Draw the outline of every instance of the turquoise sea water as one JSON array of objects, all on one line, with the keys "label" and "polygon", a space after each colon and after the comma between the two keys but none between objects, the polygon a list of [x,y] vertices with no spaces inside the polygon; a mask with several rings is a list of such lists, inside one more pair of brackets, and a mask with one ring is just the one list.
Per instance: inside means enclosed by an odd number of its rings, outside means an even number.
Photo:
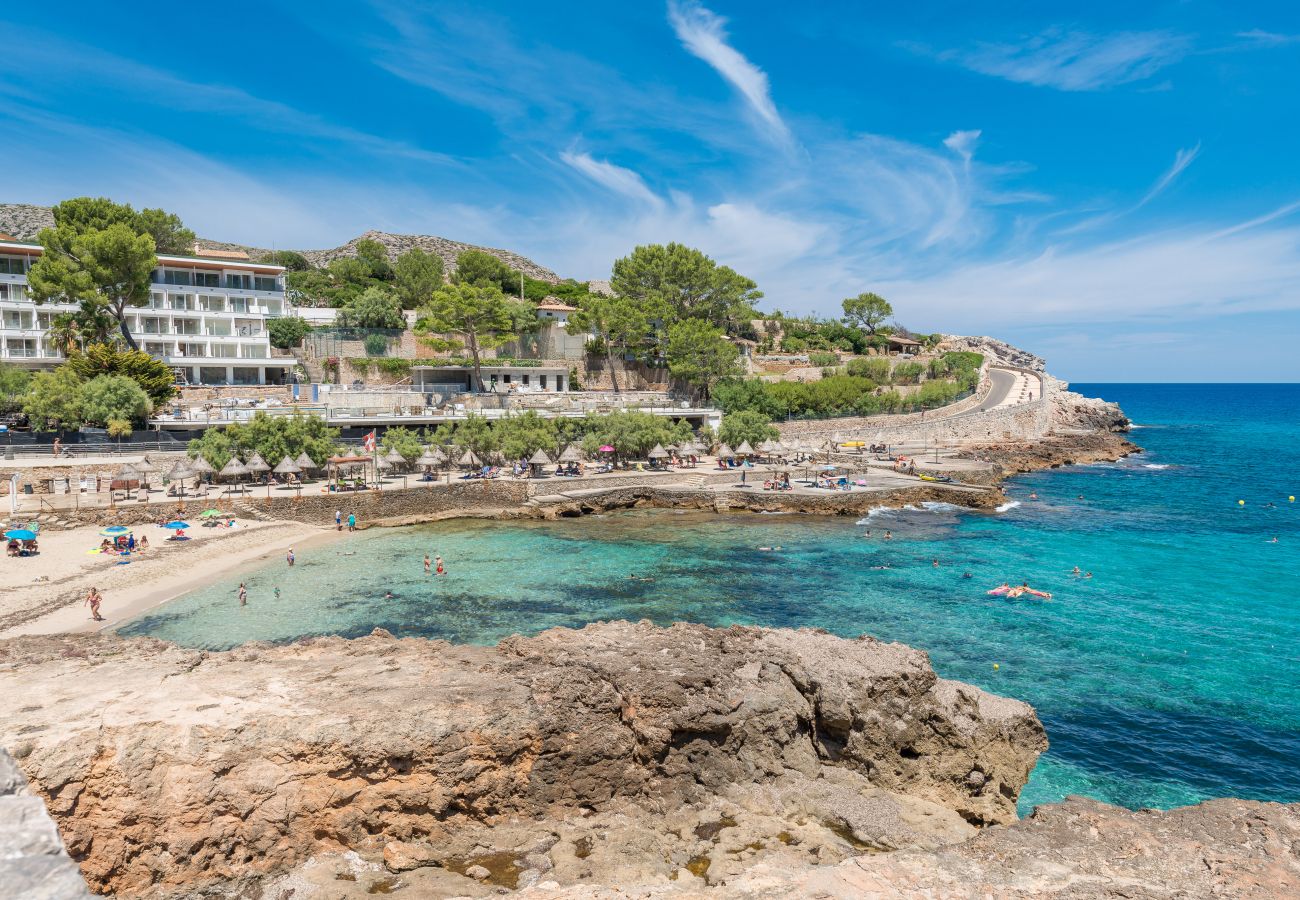
[{"label": "turquoise sea water", "polygon": [[[1120,402],[1139,427],[1132,436],[1148,453],[1121,462],[1046,472],[1018,478],[1008,488],[1019,504],[1001,513],[975,514],[943,508],[878,513],[861,522],[776,515],[721,516],[649,510],[549,523],[459,522],[356,535],[342,543],[301,554],[294,570],[280,563],[246,574],[251,602],[239,608],[234,578],[186,596],[121,630],[219,649],[252,639],[287,640],[310,634],[362,635],[377,626],[395,632],[490,644],[511,633],[613,618],[822,627],[844,635],[870,634],[927,649],[940,673],[1035,705],[1052,740],[1022,797],[1022,810],[1075,792],[1132,807],[1169,807],[1221,795],[1300,802],[1300,552],[1300,505],[1286,499],[1300,492],[1300,386],[1084,385],[1077,389]],[[1050,603],[987,597],[985,590],[1009,579],[1054,592]],[[421,570],[424,552],[442,554],[450,574],[429,580]],[[1075,564],[1095,574],[1089,581],[1068,574]]]}]

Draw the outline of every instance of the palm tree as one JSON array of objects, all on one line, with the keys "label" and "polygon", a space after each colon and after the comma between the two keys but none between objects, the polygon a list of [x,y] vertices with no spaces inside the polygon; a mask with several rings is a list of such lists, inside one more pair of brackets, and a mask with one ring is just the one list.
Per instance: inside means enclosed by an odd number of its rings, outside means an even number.
[{"label": "palm tree", "polygon": [[47,334],[48,342],[66,357],[70,356],[81,347],[81,330],[75,313],[59,313],[52,318]]}]

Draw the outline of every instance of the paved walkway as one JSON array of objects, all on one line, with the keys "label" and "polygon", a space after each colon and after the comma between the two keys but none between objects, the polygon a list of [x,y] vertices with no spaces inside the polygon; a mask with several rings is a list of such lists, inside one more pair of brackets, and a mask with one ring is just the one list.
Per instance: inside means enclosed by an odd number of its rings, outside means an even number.
[{"label": "paved walkway", "polygon": [[989,373],[993,388],[979,407],[979,411],[987,411],[1017,405],[1041,398],[1043,389],[1040,377],[1020,371],[997,368],[990,368]]}]

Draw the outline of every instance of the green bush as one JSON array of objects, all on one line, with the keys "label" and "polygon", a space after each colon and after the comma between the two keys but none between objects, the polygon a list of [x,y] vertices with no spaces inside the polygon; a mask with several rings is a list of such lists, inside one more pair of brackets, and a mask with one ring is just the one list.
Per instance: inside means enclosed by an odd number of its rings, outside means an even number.
[{"label": "green bush", "polygon": [[837,353],[829,352],[811,352],[809,355],[809,361],[811,365],[818,367],[824,367],[837,366],[841,360]]},{"label": "green bush", "polygon": [[388,352],[389,340],[385,335],[376,333],[366,334],[363,340],[363,345],[368,357],[382,357]]},{"label": "green bush", "polygon": [[377,357],[349,358],[348,362],[356,370],[365,371],[373,367],[379,373],[395,377],[405,375],[415,363],[423,364],[428,361],[422,360],[418,361],[404,358],[379,356]]},{"label": "green bush", "polygon": [[268,321],[267,325],[270,342],[272,346],[281,349],[289,349],[300,345],[304,337],[311,331],[311,327],[304,319],[295,316],[274,318]]},{"label": "green bush", "polygon": [[890,376],[890,364],[888,360],[883,358],[858,358],[850,361],[847,366],[847,374],[867,378],[878,384],[888,383]]},{"label": "green bush", "polygon": [[903,362],[894,367],[892,374],[892,381],[896,384],[915,384],[919,382],[924,369],[921,363],[917,362]]}]

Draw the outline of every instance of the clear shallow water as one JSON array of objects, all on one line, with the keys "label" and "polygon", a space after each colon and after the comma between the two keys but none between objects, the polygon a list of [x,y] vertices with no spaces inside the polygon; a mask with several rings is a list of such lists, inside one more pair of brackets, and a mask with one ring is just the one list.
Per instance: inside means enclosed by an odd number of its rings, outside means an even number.
[{"label": "clear shallow water", "polygon": [[[363,635],[372,629],[490,644],[509,634],[615,618],[823,627],[850,637],[864,632],[928,649],[939,674],[1027,700],[1037,708],[1052,742],[1021,798],[1022,810],[1075,792],[1132,807],[1166,807],[1218,796],[1300,801],[1300,577],[1300,505],[1286,502],[1300,487],[1300,386],[1098,385],[1078,389],[1121,402],[1140,427],[1132,437],[1149,452],[1118,463],[1051,471],[1018,478],[1008,490],[1020,503],[999,514],[972,514],[941,508],[879,513],[862,522],[777,515],[718,516],[653,510],[549,523],[458,522],[355,535],[344,543],[301,554],[293,571],[281,563],[246,574],[250,605],[238,607],[235,578],[195,592],[121,629],[201,647],[224,648],[249,640],[288,640],[308,634]],[[1049,603],[992,599],[984,591],[1006,580],[1054,592]],[[428,580],[421,569],[424,552],[442,554],[450,574]],[[1075,564],[1095,574],[1087,582],[1069,576]]]}]

